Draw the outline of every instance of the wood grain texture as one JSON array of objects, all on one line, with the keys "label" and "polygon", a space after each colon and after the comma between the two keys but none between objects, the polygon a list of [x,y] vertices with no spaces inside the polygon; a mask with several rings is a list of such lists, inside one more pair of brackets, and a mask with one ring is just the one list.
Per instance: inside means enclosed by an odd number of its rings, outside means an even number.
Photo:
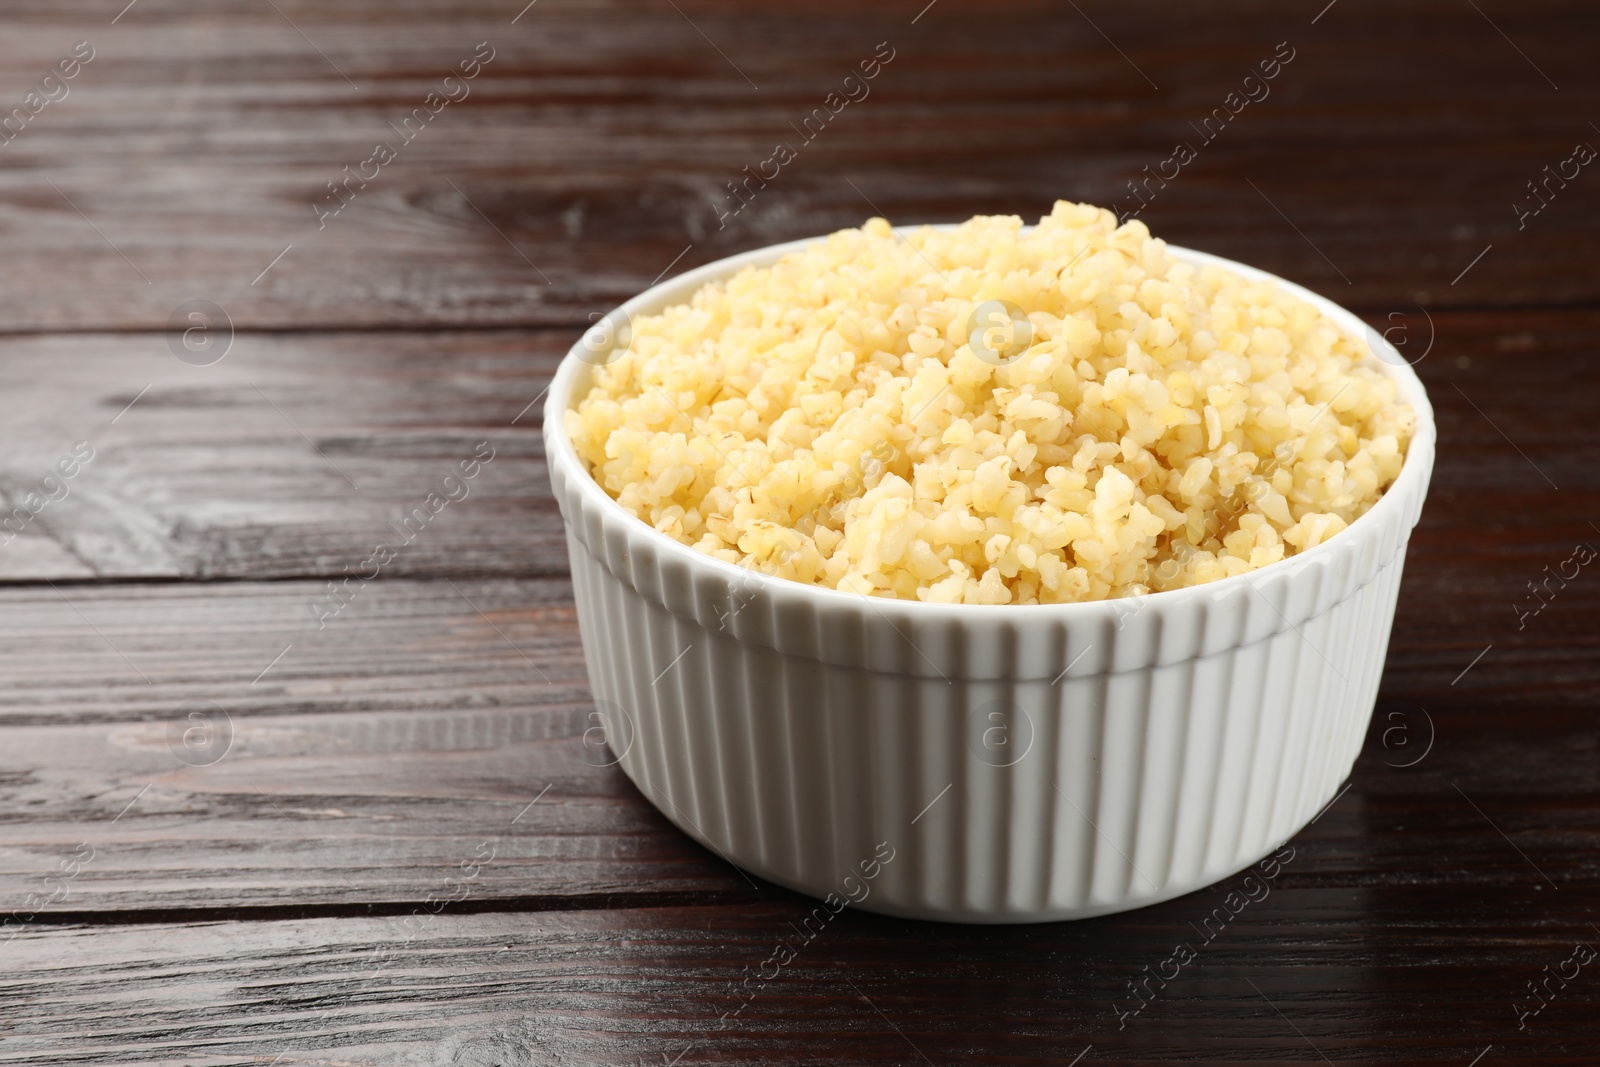
[{"label": "wood grain texture", "polygon": [[[23,0],[0,13],[0,119],[82,40],[96,56],[0,150],[0,520],[0,659],[0,1063],[289,1065],[1253,1063],[1582,1064],[1600,1047],[1600,980],[1588,966],[1539,1011],[1532,991],[1583,942],[1600,948],[1600,578],[1569,563],[1579,542],[1600,547],[1598,186],[1593,168],[1530,191],[1582,141],[1600,146],[1595,10],[1568,2],[1224,4],[824,3],[604,0],[217,3]],[[583,324],[657,279],[738,251],[887,216],[898,224],[1045,210],[1059,196],[1133,208],[1130,186],[1186,141],[1199,150],[1140,215],[1163,238],[1271,269],[1359,310],[1414,360],[1437,410],[1440,461],[1412,544],[1378,706],[1349,788],[1301,835],[1273,888],[1210,940],[1200,928],[1239,880],[1123,916],[1024,929],[931,926],[846,911],[769,982],[762,965],[814,905],[739,873],[671,828],[597,748],[560,527],[546,480],[538,396]],[[495,52],[471,85],[319,228],[313,208],[481,43]],[[881,41],[895,51],[870,88],[812,139],[795,129]],[[1213,140],[1196,128],[1282,41],[1295,57]],[[734,215],[727,187],[783,140],[799,155]],[[218,304],[215,364],[183,347],[181,304]],[[1132,988],[1183,941],[1198,954],[1135,1015]],[[416,517],[480,442],[493,451],[462,499]],[[95,450],[48,504],[31,495],[81,440]],[[405,542],[375,580],[331,592],[379,544]]]},{"label": "wood grain texture", "polygon": [[[1466,1064],[1490,1046],[1499,1063],[1581,1064],[1600,1038],[1600,985],[1585,973],[1518,1032],[1513,1004],[1531,999],[1523,983],[1570,956],[1575,941],[1596,941],[1586,924],[1548,914],[1548,898],[1524,886],[1319,888],[1294,869],[1313,860],[1317,844],[1308,841],[1266,894],[1205,940],[1195,929],[1224,899],[1227,885],[1123,917],[1027,928],[939,927],[843,912],[781,969],[764,964],[812,905],[776,889],[754,903],[712,908],[324,919],[268,923],[32,928],[11,942],[0,991],[16,1018],[0,1042],[0,1063],[432,1065],[968,1063],[1020,1064],[1222,1062],[1272,1064],[1327,1062]],[[1169,957],[1181,942],[1197,956],[1135,1016],[1118,1018],[1137,1002],[1127,987]],[[1355,909],[1382,911],[1382,925],[1352,924]],[[1590,890],[1569,903],[1594,906]]]},{"label": "wood grain texture", "polygon": [[[218,719],[202,704],[190,704],[162,722],[132,726],[10,730],[0,780],[6,811],[0,897],[17,923],[57,923],[87,916],[125,921],[144,915],[286,918],[294,915],[406,913],[431,894],[459,909],[533,910],[671,901],[701,903],[754,895],[749,884],[724,863],[702,851],[644,802],[594,738],[585,745],[589,709],[495,710]],[[224,737],[209,753],[182,749],[184,732],[201,730]],[[85,857],[77,874],[61,882],[63,857]]]},{"label": "wood grain texture", "polygon": [[397,581],[381,578],[362,587],[353,583],[342,611],[325,581],[35,586],[0,592],[0,663],[11,686],[0,698],[0,722],[9,725],[164,723],[186,701],[209,701],[239,720],[258,716],[536,709],[562,714],[585,705],[588,693],[570,585],[565,579]]},{"label": "wood grain texture", "polygon": [[[644,802],[615,765],[589,700],[570,593],[565,581],[376,582],[319,630],[307,608],[323,591],[307,582],[184,587],[158,595],[140,585],[91,599],[79,588],[20,591],[4,616],[14,622],[0,666],[10,682],[0,735],[0,906],[27,914],[32,894],[49,898],[43,922],[67,913],[256,909],[278,914],[355,904],[394,908],[431,890],[482,843],[496,856],[471,886],[473,907],[488,899],[539,909],[568,900],[710,899],[750,892],[749,882],[693,844]],[[82,844],[93,857],[67,886],[49,879]]]},{"label": "wood grain texture", "polygon": [[[14,510],[81,440],[94,456],[65,485],[66,495],[0,531],[0,579],[284,577],[357,573],[379,542],[397,548],[383,575],[565,574],[566,554],[543,460],[539,398],[576,332],[237,334],[227,355],[208,367],[178,360],[161,334],[13,337],[0,341],[0,383],[14,407],[0,430],[0,498]],[[430,492],[460,497],[434,512]],[[461,479],[462,461],[481,468],[475,478]],[[465,487],[446,489],[450,476]]]},{"label": "wood grain texture", "polygon": [[[1576,179],[1524,226],[1512,206],[1582,139],[1600,140],[1589,124],[1600,77],[1589,56],[1597,14],[1574,4],[1541,3],[1484,14],[1444,0],[1395,10],[1353,0],[1324,15],[1237,3],[1179,12],[1166,5],[939,4],[913,24],[920,2],[883,10],[784,2],[752,14],[733,4],[605,4],[544,0],[513,24],[518,4],[486,3],[209,5],[143,0],[113,25],[100,2],[32,9],[0,45],[0,101],[17,99],[79,39],[97,49],[62,101],[47,106],[6,146],[0,201],[9,264],[0,320],[10,330],[161,329],[180,302],[211,298],[244,327],[578,324],[638,291],[662,270],[857,223],[881,210],[897,223],[958,220],[977,213],[1041,214],[1056,197],[1135,206],[1129,187],[1188,140],[1200,155],[1153,198],[1144,218],[1166,238],[1272,269],[1377,311],[1416,300],[1441,306],[1591,304],[1600,296],[1587,253],[1599,235],[1592,176]],[[402,146],[393,128],[482,40],[496,52],[465,96]],[[883,40],[896,52],[863,98],[807,142],[796,129]],[[1262,101],[1248,105],[1208,142],[1196,129],[1281,42],[1295,52]],[[400,153],[320,228],[311,206],[382,140]],[[728,183],[770,156],[779,141],[797,141],[798,157],[727,224]],[[1490,243],[1495,250],[1460,282],[1452,281]]]}]

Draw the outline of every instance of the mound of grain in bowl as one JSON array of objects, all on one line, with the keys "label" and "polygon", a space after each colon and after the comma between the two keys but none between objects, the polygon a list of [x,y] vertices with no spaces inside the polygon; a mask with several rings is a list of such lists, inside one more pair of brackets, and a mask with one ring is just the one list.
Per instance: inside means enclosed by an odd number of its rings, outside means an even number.
[{"label": "mound of grain in bowl", "polygon": [[1032,230],[1015,217],[977,217],[949,232],[924,228],[900,237],[881,219],[833,234],[777,262],[701,288],[688,303],[633,321],[628,348],[595,370],[591,391],[566,416],[568,434],[600,485],[630,512],[659,531],[717,558],[786,578],[861,593],[937,602],[1016,604],[1095,600],[1204,583],[1264,566],[1331,538],[1370,507],[1399,473],[1415,419],[1359,338],[1347,337],[1317,309],[1273,284],[1176,262],[1138,220],[1119,226],[1110,211],[1062,201]]}]

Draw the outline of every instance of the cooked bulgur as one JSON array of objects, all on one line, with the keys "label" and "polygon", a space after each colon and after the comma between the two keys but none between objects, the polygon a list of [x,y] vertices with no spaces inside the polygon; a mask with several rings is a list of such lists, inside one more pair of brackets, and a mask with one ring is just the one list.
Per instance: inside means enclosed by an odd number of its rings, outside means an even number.
[{"label": "cooked bulgur", "polygon": [[602,488],[654,529],[718,558],[786,578],[856,592],[937,602],[1018,604],[1097,600],[1203,583],[1264,566],[1333,537],[1372,505],[1399,473],[1415,417],[1358,337],[1347,336],[1316,308],[1275,285],[1177,262],[1139,220],[1119,226],[1110,211],[1062,201],[1031,230],[1016,217],[977,217],[952,230],[896,234],[881,217],[699,290],[688,302],[633,321],[626,349],[595,368],[592,388],[566,416],[568,434]]}]

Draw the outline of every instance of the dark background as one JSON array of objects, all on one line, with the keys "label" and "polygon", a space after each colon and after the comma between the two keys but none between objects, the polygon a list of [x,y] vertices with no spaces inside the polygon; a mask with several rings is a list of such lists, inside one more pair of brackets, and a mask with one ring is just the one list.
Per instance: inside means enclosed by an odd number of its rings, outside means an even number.
[{"label": "dark background", "polygon": [[[1597,1063],[1600,961],[1571,974],[1580,942],[1600,951],[1599,564],[1581,564],[1599,524],[1600,167],[1530,192],[1582,144],[1600,146],[1600,13],[1585,5],[1510,0],[1035,4],[946,0],[877,6],[689,0],[400,2],[32,0],[0,9],[0,115],[25,108],[0,151],[0,492],[17,531],[0,536],[0,1062],[437,1065],[787,1063]],[[1374,726],[1349,788],[1300,836],[1280,877],[1123,1029],[1113,1011],[1234,884],[1117,917],[1037,927],[940,927],[846,912],[735,1019],[736,987],[807,908],[802,898],[744,877],[676,832],[581,741],[590,708],[557,514],[544,475],[538,400],[560,356],[593,318],[668,272],[885,213],[896,224],[1047,212],[1055,197],[1131,206],[1128,184],[1186,140],[1200,150],[1141,215],[1160,237],[1272,270],[1355,308],[1413,359],[1437,408],[1440,458],[1410,556]],[[747,207],[719,228],[728,183],[766,158],[883,41],[895,57]],[[320,230],[312,207],[486,40],[495,57]],[[371,580],[334,589],[482,442],[495,458]],[[1295,57],[1208,145],[1193,130],[1283,42]],[[34,115],[27,94],[83,40],[95,55]]]}]

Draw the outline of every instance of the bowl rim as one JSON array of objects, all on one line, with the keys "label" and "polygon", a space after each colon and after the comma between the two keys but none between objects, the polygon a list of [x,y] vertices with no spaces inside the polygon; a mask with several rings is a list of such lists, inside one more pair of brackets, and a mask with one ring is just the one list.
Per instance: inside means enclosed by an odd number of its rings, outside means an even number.
[{"label": "bowl rim", "polygon": [[[575,387],[596,365],[584,359],[586,329],[562,359],[548,389],[543,410],[544,448],[552,476],[558,464],[570,476],[566,491],[579,493],[583,504],[601,516],[622,520],[625,530],[642,535],[657,553],[732,584],[741,583],[751,597],[771,597],[774,603],[808,603],[818,608],[860,608],[864,602],[891,622],[971,622],[977,614],[999,619],[1006,613],[1026,613],[1030,621],[1068,623],[1113,617],[1118,623],[1128,613],[1154,606],[1170,610],[1198,603],[1214,603],[1232,591],[1318,567],[1368,531],[1378,535],[1383,524],[1403,525],[1401,543],[1410,536],[1403,511],[1415,496],[1418,510],[1433,468],[1436,434],[1433,409],[1421,380],[1399,351],[1384,337],[1349,310],[1319,294],[1269,272],[1206,252],[1169,244],[1166,249],[1182,263],[1223,268],[1251,280],[1272,282],[1312,305],[1353,336],[1364,336],[1373,355],[1368,361],[1397,382],[1402,398],[1412,406],[1418,419],[1400,473],[1375,504],[1344,529],[1312,548],[1253,570],[1202,584],[1118,598],[1045,604],[956,604],[871,596],[788,579],[717,559],[658,531],[626,509],[599,485],[572,445],[563,416],[570,408]],[[828,238],[823,234],[756,248],[720,259],[652,285],[606,314],[631,317],[657,313],[687,299],[705,283],[729,278],[745,267],[769,266],[782,257]],[[892,227],[899,238],[923,229],[950,231],[959,223],[931,223]],[[562,485],[552,477],[559,505],[564,503]],[[563,506],[563,524],[574,525]],[[1377,358],[1384,349],[1393,359]]]}]

